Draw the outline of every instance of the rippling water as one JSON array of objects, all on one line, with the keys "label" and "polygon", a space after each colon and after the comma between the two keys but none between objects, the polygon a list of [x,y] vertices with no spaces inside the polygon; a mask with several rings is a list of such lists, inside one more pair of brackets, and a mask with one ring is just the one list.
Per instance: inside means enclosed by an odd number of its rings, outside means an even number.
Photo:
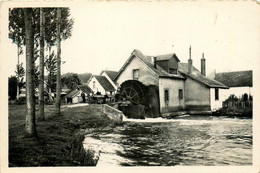
[{"label": "rippling water", "polygon": [[186,165],[213,165],[217,166],[224,165],[252,165],[252,119],[244,119],[221,117],[199,116],[190,116],[177,119],[166,120],[161,118],[140,120],[127,119],[123,125],[113,128],[107,128],[87,135],[84,141],[84,146],[100,152],[100,158],[97,166],[108,165],[135,166],[163,166]]}]

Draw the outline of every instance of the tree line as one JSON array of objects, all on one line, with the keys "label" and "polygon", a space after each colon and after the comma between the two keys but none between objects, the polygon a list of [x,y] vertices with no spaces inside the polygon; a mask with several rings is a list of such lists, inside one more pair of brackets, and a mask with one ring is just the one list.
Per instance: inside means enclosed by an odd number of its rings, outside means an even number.
[{"label": "tree line", "polygon": [[[52,89],[55,84],[56,88],[55,111],[56,115],[61,115],[60,109],[61,103],[61,42],[71,37],[74,21],[70,16],[70,8],[13,8],[9,10],[9,38],[12,39],[12,43],[17,44],[17,54],[18,58],[16,70],[17,99],[19,99],[19,94],[20,88],[24,83],[24,77],[26,77],[26,102],[27,110],[25,126],[25,130],[29,136],[37,136],[35,117],[35,88],[39,86],[39,117],[44,120],[45,119],[44,112],[44,68],[48,71],[47,87]],[[20,61],[20,56],[23,52],[25,47],[26,61],[26,69],[25,71],[23,65]],[[39,59],[39,66],[34,65],[37,59]],[[57,48],[57,54],[52,50],[54,46]],[[44,56],[47,49],[48,55]]]}]

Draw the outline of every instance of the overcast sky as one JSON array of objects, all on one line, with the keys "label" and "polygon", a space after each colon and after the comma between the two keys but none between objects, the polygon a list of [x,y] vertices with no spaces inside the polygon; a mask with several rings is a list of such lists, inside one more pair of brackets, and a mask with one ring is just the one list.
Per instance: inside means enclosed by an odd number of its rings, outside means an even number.
[{"label": "overcast sky", "polygon": [[[67,62],[62,67],[62,73],[72,72],[79,73],[83,73],[90,72],[98,75],[103,69],[114,70],[119,70],[134,49],[139,49],[144,55],[158,55],[171,53],[175,53],[182,62],[187,62],[189,54],[189,47],[191,44],[192,50],[192,57],[195,67],[200,68],[200,58],[204,52],[206,60],[206,73],[212,72],[215,68],[219,72],[245,70],[252,70],[258,66],[259,68],[260,26],[259,6],[254,1],[228,2],[227,1],[203,2],[193,1],[195,2],[100,2],[78,3],[68,4],[71,9],[71,15],[75,21],[71,38],[62,43],[62,61]],[[17,62],[16,46],[11,44],[11,40],[7,39],[6,44],[6,51],[8,55],[7,71],[8,75],[14,74],[15,66]]]}]

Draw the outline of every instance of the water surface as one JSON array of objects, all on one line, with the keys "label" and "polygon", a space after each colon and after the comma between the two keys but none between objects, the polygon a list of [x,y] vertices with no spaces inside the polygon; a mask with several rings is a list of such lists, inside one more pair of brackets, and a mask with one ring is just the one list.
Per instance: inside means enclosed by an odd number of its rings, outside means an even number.
[{"label": "water surface", "polygon": [[97,166],[107,165],[122,166],[163,166],[186,165],[206,166],[239,165],[252,165],[252,119],[245,119],[221,117],[201,116],[189,116],[170,120],[160,118],[140,120],[126,119],[124,125],[113,128],[108,128],[86,135],[84,142],[84,147],[93,149],[100,152],[100,158]]}]

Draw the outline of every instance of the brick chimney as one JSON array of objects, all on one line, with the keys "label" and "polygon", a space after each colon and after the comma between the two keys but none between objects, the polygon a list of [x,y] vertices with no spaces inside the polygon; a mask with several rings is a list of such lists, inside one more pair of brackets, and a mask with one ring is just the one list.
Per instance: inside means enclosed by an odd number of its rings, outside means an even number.
[{"label": "brick chimney", "polygon": [[193,69],[191,55],[191,45],[189,49],[189,53],[188,66],[188,74],[191,74]]},{"label": "brick chimney", "polygon": [[204,57],[204,53],[202,54],[201,63],[201,74],[204,76],[206,76],[206,61]]},{"label": "brick chimney", "polygon": [[157,61],[157,57],[154,57],[154,67],[156,70]]},{"label": "brick chimney", "polygon": [[153,64],[155,69],[156,69],[156,65],[157,57],[151,57],[152,64]]}]

